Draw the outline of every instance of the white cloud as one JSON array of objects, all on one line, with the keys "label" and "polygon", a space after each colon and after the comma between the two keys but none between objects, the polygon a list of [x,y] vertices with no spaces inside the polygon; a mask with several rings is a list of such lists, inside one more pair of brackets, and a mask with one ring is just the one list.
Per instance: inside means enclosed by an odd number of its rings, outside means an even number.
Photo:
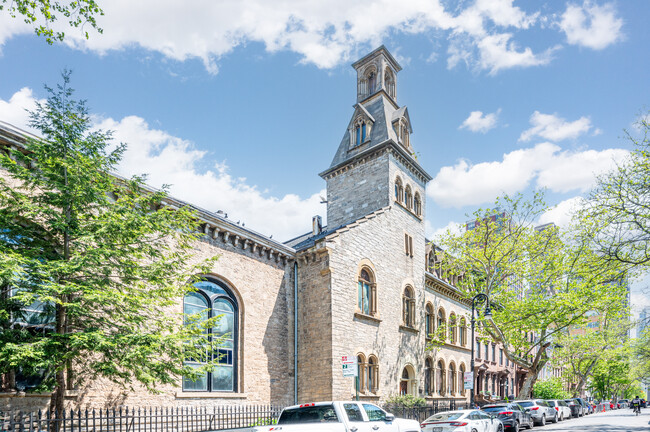
[{"label": "white cloud", "polygon": [[[0,99],[0,120],[9,123],[14,126],[29,132],[35,133],[36,131],[29,127],[29,116],[28,111],[33,111],[36,107],[36,101],[30,88],[25,87],[13,94],[11,98],[7,101]],[[40,102],[44,102],[42,99]]]},{"label": "white cloud", "polygon": [[526,67],[544,65],[548,64],[552,59],[552,53],[560,48],[557,46],[552,47],[539,54],[534,54],[532,50],[528,47],[520,50],[516,43],[511,40],[513,35],[509,33],[490,35],[482,38],[477,44],[480,53],[479,64],[481,69],[489,70],[491,75],[493,75],[502,70],[517,67]]},{"label": "white cloud", "polygon": [[574,139],[590,130],[592,126],[590,119],[586,117],[582,117],[576,121],[568,122],[554,114],[545,114],[535,111],[530,118],[530,123],[534,126],[520,134],[519,141],[528,141],[536,136],[555,142],[567,139]]},{"label": "white cloud", "polygon": [[572,152],[559,152],[554,155],[548,166],[540,169],[537,180],[537,184],[542,187],[546,187],[555,192],[565,193],[576,190],[582,192],[586,192],[592,187],[595,176],[600,173],[604,173],[613,168],[615,162],[622,162],[628,154],[628,150],[618,149],[606,149],[601,151],[591,150]]},{"label": "white cloud", "polygon": [[582,199],[581,197],[573,197],[560,202],[553,207],[548,211],[542,215],[541,215],[537,224],[538,225],[549,223],[554,223],[560,227],[567,227],[571,221],[573,213],[578,207]]},{"label": "white cloud", "polygon": [[601,6],[586,0],[581,6],[574,4],[569,4],[566,10],[562,15],[559,26],[566,35],[568,43],[583,46],[597,50],[603,49],[619,40],[623,38],[622,28],[623,24],[623,20],[617,17],[613,3],[608,3]]},{"label": "white cloud", "polygon": [[459,129],[468,129],[473,132],[478,132],[485,133],[496,126],[496,125],[501,109],[498,109],[495,113],[485,114],[481,111],[472,111],[469,116],[459,127]]},{"label": "white cloud", "polygon": [[[323,190],[304,199],[292,193],[279,198],[270,196],[253,185],[249,185],[244,178],[234,178],[228,171],[228,167],[222,163],[215,163],[212,169],[202,170],[197,167],[207,153],[194,147],[192,143],[161,130],[151,128],[144,119],[136,116],[127,116],[120,120],[109,118],[96,118],[94,127],[114,130],[114,141],[127,143],[128,147],[118,168],[118,174],[128,177],[138,174],[148,174],[147,183],[157,188],[169,183],[171,195],[212,211],[222,210],[228,213],[229,219],[234,221],[241,220],[247,227],[278,239],[288,239],[310,230],[312,216],[324,212],[319,195],[325,195]],[[0,100],[0,118],[6,119],[15,126],[25,129],[27,118],[23,109],[34,107],[34,100],[31,89],[25,88],[13,95],[8,102]]]},{"label": "white cloud", "polygon": [[[387,0],[362,0],[351,2],[346,0],[314,1],[289,0],[281,2],[270,2],[266,0],[233,0],[194,2],[181,2],[174,0],[112,0],[102,4],[105,14],[97,20],[104,32],[101,36],[92,32],[89,41],[78,30],[65,28],[66,20],[60,19],[53,24],[53,28],[65,30],[65,43],[74,48],[101,53],[137,46],[156,52],[175,60],[200,59],[211,73],[217,73],[219,59],[237,47],[252,42],[262,43],[268,52],[290,50],[300,55],[303,62],[314,64],[322,68],[329,68],[346,61],[378,45],[388,36],[395,33],[436,35],[442,39],[463,35],[468,36],[470,49],[464,49],[461,55],[468,65],[493,73],[512,67],[534,66],[549,63],[551,49],[535,55],[529,47],[518,48],[513,38],[512,30],[525,31],[542,20],[538,13],[529,14],[513,4],[513,0],[476,0],[461,10],[446,9],[448,2],[441,0],[406,0],[399,2]],[[16,35],[32,31],[30,26],[3,13],[0,17],[0,45]],[[449,51],[449,65],[455,65],[458,52],[452,40]]]},{"label": "white cloud", "polygon": [[428,221],[425,224],[425,231],[427,238],[431,240],[435,243],[439,243],[440,239],[448,232],[450,232],[455,235],[458,235],[465,231],[465,226],[464,224],[451,221],[444,227],[435,229]]},{"label": "white cloud", "polygon": [[443,167],[427,187],[427,195],[442,207],[460,207],[490,202],[503,193],[511,194],[525,190],[532,184],[537,187],[545,187],[553,192],[586,191],[594,185],[596,175],[613,168],[615,161],[621,161],[627,154],[627,150],[617,149],[574,151],[564,151],[557,145],[550,143],[541,143],[531,148],[516,150],[503,155],[502,161],[483,162],[476,164],[464,159],[459,160],[456,165]]}]

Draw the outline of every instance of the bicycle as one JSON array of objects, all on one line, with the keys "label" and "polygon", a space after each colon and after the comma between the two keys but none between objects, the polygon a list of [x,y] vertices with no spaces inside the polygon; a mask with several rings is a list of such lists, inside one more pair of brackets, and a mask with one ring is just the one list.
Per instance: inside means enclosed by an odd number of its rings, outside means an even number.
[{"label": "bicycle", "polygon": [[633,407],[633,411],[637,417],[640,413],[640,405],[636,405]]}]

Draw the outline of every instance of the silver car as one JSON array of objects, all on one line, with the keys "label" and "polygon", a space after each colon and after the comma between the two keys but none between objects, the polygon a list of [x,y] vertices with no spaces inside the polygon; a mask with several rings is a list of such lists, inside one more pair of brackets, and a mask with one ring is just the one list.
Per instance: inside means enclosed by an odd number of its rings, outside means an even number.
[{"label": "silver car", "polygon": [[557,423],[559,418],[558,413],[547,401],[540,399],[529,400],[517,401],[531,416],[535,424],[543,426],[548,422]]}]

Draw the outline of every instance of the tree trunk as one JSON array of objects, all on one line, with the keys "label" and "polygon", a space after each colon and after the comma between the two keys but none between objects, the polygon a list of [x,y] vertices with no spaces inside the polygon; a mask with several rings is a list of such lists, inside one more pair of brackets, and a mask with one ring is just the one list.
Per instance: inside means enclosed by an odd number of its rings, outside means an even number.
[{"label": "tree trunk", "polygon": [[583,387],[584,387],[587,378],[590,374],[593,368],[596,364],[598,360],[593,360],[585,372],[585,373],[580,375],[580,378],[574,390],[573,397],[579,397]]},{"label": "tree trunk", "polygon": [[532,394],[533,387],[538,377],[539,371],[535,370],[528,370],[527,374],[518,396],[517,396],[516,400],[523,400],[531,398]]}]

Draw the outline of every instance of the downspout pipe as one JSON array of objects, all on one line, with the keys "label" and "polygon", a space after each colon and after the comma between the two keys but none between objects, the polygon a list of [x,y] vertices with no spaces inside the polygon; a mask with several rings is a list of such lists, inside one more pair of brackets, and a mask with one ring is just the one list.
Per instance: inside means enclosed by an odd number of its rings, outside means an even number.
[{"label": "downspout pipe", "polygon": [[293,367],[294,371],[294,405],[298,404],[298,265],[296,260],[294,263],[294,332],[294,363]]}]

